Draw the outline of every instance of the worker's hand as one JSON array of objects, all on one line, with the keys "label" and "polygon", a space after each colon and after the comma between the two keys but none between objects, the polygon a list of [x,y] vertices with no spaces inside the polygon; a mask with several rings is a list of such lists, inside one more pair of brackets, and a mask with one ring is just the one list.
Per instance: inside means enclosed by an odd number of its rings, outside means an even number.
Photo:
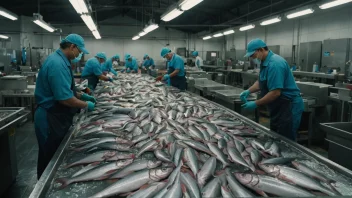
[{"label": "worker's hand", "polygon": [[161,81],[163,77],[164,76],[160,76],[155,79],[157,81]]},{"label": "worker's hand", "polygon": [[118,72],[117,71],[113,73],[116,77],[118,76]]},{"label": "worker's hand", "polygon": [[144,66],[143,65],[142,69],[146,70],[146,67]]},{"label": "worker's hand", "polygon": [[247,91],[243,91],[240,95],[240,98],[242,102],[247,102],[247,99],[250,94],[250,91],[249,90],[245,90]]},{"label": "worker's hand", "polygon": [[252,110],[256,109],[257,107],[257,105],[255,101],[249,101],[251,102],[247,102],[244,104],[242,106],[243,109]]},{"label": "worker's hand", "polygon": [[165,81],[169,79],[170,79],[170,78],[169,74],[165,74],[163,77],[164,82]]},{"label": "worker's hand", "polygon": [[87,104],[87,108],[89,112],[92,111],[94,111],[95,105],[93,102],[88,101],[86,102]]},{"label": "worker's hand", "polygon": [[129,69],[127,69],[127,73],[130,73],[132,71]]},{"label": "worker's hand", "polygon": [[95,103],[96,103],[96,99],[94,97],[84,93],[84,94],[81,95],[81,100],[85,101],[89,101]]},{"label": "worker's hand", "polygon": [[113,80],[110,76],[108,80],[108,81],[113,82]]}]

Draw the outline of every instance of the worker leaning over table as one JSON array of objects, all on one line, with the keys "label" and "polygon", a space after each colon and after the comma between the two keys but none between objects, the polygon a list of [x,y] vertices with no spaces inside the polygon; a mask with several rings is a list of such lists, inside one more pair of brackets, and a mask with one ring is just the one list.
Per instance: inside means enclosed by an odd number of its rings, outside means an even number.
[{"label": "worker leaning over table", "polygon": [[78,109],[86,108],[90,111],[94,110],[96,100],[89,95],[78,93],[76,92],[74,80],[71,68],[71,63],[78,62],[81,58],[83,53],[88,55],[88,51],[85,48],[84,41],[82,37],[76,34],[70,34],[60,42],[60,48],[48,56],[38,74],[35,91],[35,97],[37,105],[34,117],[35,130],[39,147],[37,167],[37,177],[39,179],[72,124],[74,115]]},{"label": "worker leaning over table", "polygon": [[120,58],[118,54],[115,55],[107,60],[103,66],[102,69],[103,73],[105,72],[109,73],[110,72],[114,74],[116,76],[119,74],[114,70],[113,65],[118,65],[118,63],[120,60]]},{"label": "worker leaning over table", "polygon": [[193,53],[192,51],[192,56],[196,59],[195,62],[195,66],[200,70],[201,70],[201,66],[203,66],[203,60],[199,55],[198,51],[194,51]]},{"label": "worker leaning over table", "polygon": [[157,80],[162,80],[166,81],[170,80],[171,85],[181,90],[182,91],[186,90],[186,82],[184,64],[184,60],[178,55],[172,52],[169,48],[166,47],[161,49],[161,55],[162,57],[167,59],[168,63],[168,67],[167,74],[161,77],[157,78]]},{"label": "worker leaning over table", "polygon": [[88,87],[93,90],[95,89],[99,81],[99,79],[112,82],[114,80],[113,79],[104,75],[103,74],[102,69],[103,65],[106,60],[106,56],[104,52],[98,52],[95,57],[90,58],[86,63],[82,73],[82,79],[87,79],[88,81]]},{"label": "worker leaning over table", "polygon": [[[252,58],[254,62],[260,66],[259,80],[247,90],[241,93],[241,100],[247,103],[241,106],[246,109],[254,109],[258,106],[267,105],[270,113],[271,122],[270,123],[270,129],[292,140],[296,140],[297,132],[300,125],[301,118],[304,108],[303,101],[300,95],[300,91],[295,81],[289,66],[285,59],[269,50],[265,42],[259,39],[254,39],[248,43],[247,52],[245,56]],[[261,99],[254,101],[247,102],[246,98],[252,93],[258,92],[260,90]]]},{"label": "worker leaning over table", "polygon": [[125,65],[125,69],[122,71],[126,71],[128,73],[138,73],[138,66],[136,58],[131,56],[130,54],[126,54],[125,57],[125,61],[126,61]]},{"label": "worker leaning over table", "polygon": [[154,69],[155,67],[154,60],[151,58],[150,58],[148,54],[145,54],[143,58],[144,58],[143,66],[142,69],[147,70],[148,70],[148,74],[150,75],[150,69]]}]

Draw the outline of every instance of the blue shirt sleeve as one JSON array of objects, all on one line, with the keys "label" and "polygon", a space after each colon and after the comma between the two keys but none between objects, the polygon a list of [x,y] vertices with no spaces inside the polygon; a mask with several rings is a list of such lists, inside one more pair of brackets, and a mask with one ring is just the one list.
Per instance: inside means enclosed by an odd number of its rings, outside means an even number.
[{"label": "blue shirt sleeve", "polygon": [[112,68],[112,60],[110,59],[106,61],[103,67],[103,71],[107,71],[110,72]]},{"label": "blue shirt sleeve", "polygon": [[285,69],[284,65],[280,65],[285,63],[275,63],[268,68],[267,80],[267,84],[269,91],[275,90],[278,89],[283,89],[284,87]]},{"label": "blue shirt sleeve", "polygon": [[116,77],[117,75],[117,73],[112,67],[111,69],[110,73],[111,71]]},{"label": "blue shirt sleeve", "polygon": [[138,71],[138,65],[136,59],[133,59],[132,62],[133,70]]},{"label": "blue shirt sleeve", "polygon": [[150,65],[152,66],[156,65],[154,63],[154,60],[152,59],[150,59]]},{"label": "blue shirt sleeve", "polygon": [[93,65],[93,71],[94,75],[98,76],[102,75],[102,69],[100,64],[99,66],[99,62],[94,61],[92,67]]},{"label": "blue shirt sleeve", "polygon": [[144,66],[148,66],[148,60],[144,60],[143,65]]},{"label": "blue shirt sleeve", "polygon": [[[65,68],[61,65],[54,65],[48,68],[48,78],[49,84],[55,100],[65,100],[69,99],[73,97],[73,92],[71,89],[72,77],[70,73],[69,72],[69,67]],[[54,62],[52,63],[47,63],[50,64],[55,64]]]}]

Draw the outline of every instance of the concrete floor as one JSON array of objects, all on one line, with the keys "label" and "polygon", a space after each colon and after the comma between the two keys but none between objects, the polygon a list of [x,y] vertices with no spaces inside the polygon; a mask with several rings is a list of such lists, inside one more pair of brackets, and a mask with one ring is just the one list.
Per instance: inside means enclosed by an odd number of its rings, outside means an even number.
[{"label": "concrete floor", "polygon": [[28,198],[34,187],[37,181],[37,174],[36,167],[37,163],[38,147],[33,123],[29,121],[21,127],[16,130],[16,140],[15,138],[18,171],[18,175],[15,182],[13,184],[8,190],[2,197],[7,198]]}]

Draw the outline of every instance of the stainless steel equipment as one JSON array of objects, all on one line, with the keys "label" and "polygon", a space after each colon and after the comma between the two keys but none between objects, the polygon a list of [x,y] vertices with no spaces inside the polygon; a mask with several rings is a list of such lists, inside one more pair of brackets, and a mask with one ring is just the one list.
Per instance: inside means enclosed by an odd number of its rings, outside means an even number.
[{"label": "stainless steel equipment", "polygon": [[332,87],[332,85],[324,84],[320,83],[306,82],[301,82],[297,81],[296,83],[299,88],[303,94],[303,96],[307,96],[311,97],[316,98],[316,106],[324,106],[327,104],[329,93],[329,87]]},{"label": "stainless steel equipment", "polygon": [[268,46],[269,50],[273,51],[274,53],[279,55],[285,59],[289,64],[292,64],[292,52],[293,48],[292,50],[292,45],[274,45],[272,46]]},{"label": "stainless steel equipment", "polygon": [[211,91],[216,90],[222,90],[229,89],[232,87],[227,85],[226,85],[209,80],[200,80],[196,82],[194,86],[196,90],[196,93],[201,96],[211,96]]},{"label": "stainless steel equipment", "polygon": [[299,54],[299,59],[297,62],[298,66],[299,66],[301,71],[312,71],[313,64],[316,63],[320,66],[321,66],[322,45],[322,43],[321,41],[317,41],[315,42],[300,43]]},{"label": "stainless steel equipment", "polygon": [[11,63],[12,56],[13,52],[13,50],[9,49],[0,48],[0,66],[3,66],[3,71],[1,72],[8,74],[10,74],[12,70],[11,66],[10,62]]},{"label": "stainless steel equipment", "polygon": [[8,75],[10,76],[5,76],[0,78],[0,90],[10,90],[19,91],[26,90],[28,85],[27,81],[27,77],[26,76],[12,75]]},{"label": "stainless steel equipment", "polygon": [[219,59],[219,52],[217,51],[207,51],[206,54],[206,61],[216,61],[217,59],[218,57]]},{"label": "stainless steel equipment", "polygon": [[2,173],[0,181],[0,195],[2,195],[15,180],[18,173],[17,164],[16,154],[15,137],[15,130],[16,126],[19,122],[23,122],[25,120],[28,113],[24,112],[24,108],[6,107],[1,107],[0,110],[0,159],[1,163],[0,164],[0,168]]},{"label": "stainless steel equipment", "polygon": [[352,59],[352,55],[351,51],[352,51],[351,39],[350,38],[347,38],[343,39],[336,39],[324,40],[323,44],[322,57],[322,65],[323,69],[332,68],[338,68],[342,74],[346,72],[345,67],[346,62],[347,62]]},{"label": "stainless steel equipment", "polygon": [[321,129],[325,131],[327,133],[327,137],[326,139],[329,143],[329,145],[328,158],[333,161],[349,169],[352,169],[352,162],[351,158],[352,154],[352,122],[339,122],[335,123],[323,123],[320,125]]}]

